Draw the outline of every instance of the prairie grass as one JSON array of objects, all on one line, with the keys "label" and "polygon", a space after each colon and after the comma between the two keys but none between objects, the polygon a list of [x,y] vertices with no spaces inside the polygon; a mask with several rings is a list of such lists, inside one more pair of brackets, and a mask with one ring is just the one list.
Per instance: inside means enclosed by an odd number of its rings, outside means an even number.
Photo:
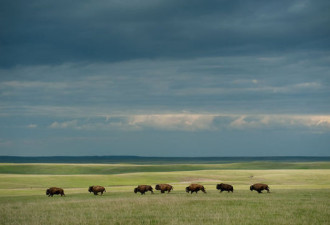
[{"label": "prairie grass", "polygon": [[115,192],[107,193],[103,196],[95,196],[87,194],[72,194],[65,197],[28,196],[2,197],[0,207],[1,224],[15,225],[20,224],[42,225],[49,224],[154,224],[252,224],[329,224],[330,212],[329,199],[330,189],[314,190],[277,190],[269,194],[259,194],[245,190],[237,191],[233,193],[219,193],[213,189],[206,194],[200,193],[191,195],[180,190],[169,194],[151,194],[141,195],[130,192]]},{"label": "prairie grass", "polygon": [[[90,171],[83,174],[46,174],[42,170],[44,166],[49,166],[58,171],[69,171],[71,164],[38,164],[39,173],[25,174],[16,168],[17,173],[11,174],[6,173],[0,174],[0,224],[9,225],[24,224],[28,225],[63,224],[101,225],[106,224],[196,224],[274,224],[278,225],[295,224],[330,224],[330,169],[259,169],[255,170],[231,169],[219,169],[223,164],[213,165],[208,169],[204,169],[209,165],[201,165],[202,169],[197,171],[198,165],[194,165],[194,169],[183,171],[158,171],[138,172],[124,172],[118,167],[118,174],[91,174]],[[169,194],[161,194],[156,191],[154,195],[148,192],[144,195],[134,194],[132,189],[139,184],[149,184],[153,186],[158,183],[171,183],[175,189]],[[260,194],[249,191],[249,186],[257,182],[268,183],[272,192]],[[206,187],[207,193],[187,194],[183,189],[191,183],[200,183]],[[44,190],[51,186],[58,186],[64,188],[66,197],[55,196],[47,197]],[[103,196],[95,196],[86,191],[89,185],[101,185],[106,187],[107,191]],[[234,185],[234,193],[220,193],[215,189],[215,185],[220,182],[228,183]],[[116,165],[73,165],[79,167],[116,167]],[[119,167],[124,166],[143,167],[143,165],[117,165]],[[15,163],[10,165],[15,167]],[[213,168],[218,165],[218,169]]]},{"label": "prairie grass", "polygon": [[116,174],[140,172],[166,172],[185,171],[208,170],[244,170],[248,169],[253,170],[278,169],[330,169],[330,162],[282,162],[260,161],[254,162],[225,163],[221,164],[168,164],[160,165],[148,164],[144,165],[136,164],[50,164],[22,163],[18,164],[8,163],[0,163],[0,174],[45,174],[62,175],[85,174]]},{"label": "prairie grass", "polygon": [[213,186],[217,183],[221,182],[233,184],[236,189],[247,189],[252,183],[263,182],[273,186],[277,186],[283,189],[301,188],[305,189],[330,188],[330,170],[326,169],[322,170],[212,170],[190,171],[166,172],[155,172],[133,173],[106,175],[42,175],[4,174],[0,174],[0,196],[7,192],[6,190],[15,192],[26,191],[54,186],[59,186],[63,188],[86,188],[91,185],[100,185],[112,188],[119,186],[133,186],[141,184],[149,184],[153,185],[159,183],[170,183],[176,186],[180,185],[184,186],[190,183],[200,183],[207,185]]}]

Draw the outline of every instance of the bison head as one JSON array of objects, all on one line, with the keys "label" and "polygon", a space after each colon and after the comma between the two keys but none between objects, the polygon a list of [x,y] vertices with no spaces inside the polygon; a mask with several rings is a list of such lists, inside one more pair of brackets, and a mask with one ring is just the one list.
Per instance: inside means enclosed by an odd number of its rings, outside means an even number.
[{"label": "bison head", "polygon": [[138,192],[138,188],[135,188],[134,191],[134,193],[137,193]]},{"label": "bison head", "polygon": [[221,184],[217,184],[216,186],[216,190],[217,188],[218,190],[221,188]]},{"label": "bison head", "polygon": [[50,189],[47,189],[46,191],[46,195],[50,195]]},{"label": "bison head", "polygon": [[186,192],[189,193],[190,189],[189,187],[186,187]]},{"label": "bison head", "polygon": [[90,186],[88,190],[89,192],[93,192],[93,186]]},{"label": "bison head", "polygon": [[254,188],[252,184],[250,187],[250,191],[253,191]]},{"label": "bison head", "polygon": [[158,183],[155,187],[156,190],[160,190],[160,185]]}]

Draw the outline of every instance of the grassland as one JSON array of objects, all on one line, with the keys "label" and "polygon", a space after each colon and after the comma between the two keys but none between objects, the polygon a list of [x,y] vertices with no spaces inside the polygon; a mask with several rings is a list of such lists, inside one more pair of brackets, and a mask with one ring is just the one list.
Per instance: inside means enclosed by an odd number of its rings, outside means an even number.
[{"label": "grassland", "polygon": [[55,175],[92,174],[115,174],[139,172],[162,172],[185,171],[210,170],[242,170],[251,169],[255,170],[274,169],[330,169],[330,162],[283,162],[261,161],[255,162],[224,163],[220,164],[171,164],[159,165],[147,164],[143,165],[137,164],[39,164],[26,164],[22,163],[18,164],[2,163],[0,165],[0,174],[51,174]]},{"label": "grassland", "polygon": [[[21,224],[128,224],[276,224],[330,224],[330,162],[280,163],[252,162],[250,163],[204,164],[146,165],[116,164],[0,164],[0,224],[12,225]],[[149,184],[154,185],[158,183],[169,183],[174,186],[174,190],[171,194],[149,193],[143,196],[133,193],[134,186],[141,184]],[[263,182],[269,184],[272,193],[257,194],[248,190],[249,185],[258,182]],[[51,186],[58,186],[64,188],[67,197],[56,196],[51,199],[45,195],[45,189]],[[204,185],[208,193],[186,194],[183,189],[191,183],[199,183]],[[86,191],[88,186],[96,184],[106,186],[107,191],[104,196],[94,196]],[[219,193],[215,188],[216,183],[222,182],[234,184],[234,193]]]}]

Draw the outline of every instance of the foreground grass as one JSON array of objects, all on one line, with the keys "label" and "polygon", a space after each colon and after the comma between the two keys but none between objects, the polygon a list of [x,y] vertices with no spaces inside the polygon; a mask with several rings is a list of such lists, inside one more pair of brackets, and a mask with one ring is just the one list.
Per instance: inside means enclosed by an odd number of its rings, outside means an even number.
[{"label": "foreground grass", "polygon": [[[188,165],[163,165],[163,169],[172,166],[179,171],[158,171],[159,167],[148,167],[148,171],[140,172],[133,170],[145,166],[141,165],[96,165],[48,164],[34,165],[10,164],[12,170],[17,172],[13,174],[4,173],[0,175],[0,224],[11,225],[24,224],[28,225],[61,224],[97,225],[110,224],[234,224],[274,224],[278,225],[295,224],[330,224],[330,169],[259,169],[255,170],[229,169],[232,165],[223,164],[211,165],[206,164],[196,165],[189,170]],[[154,185],[158,183],[170,183],[174,186],[174,190],[171,194],[148,193],[144,196],[133,193],[133,188],[139,184],[149,184]],[[259,194],[249,191],[249,184],[260,182],[269,184],[272,193]],[[200,183],[206,187],[207,194],[200,193],[191,195],[184,192],[184,188],[191,183]],[[51,186],[58,186],[64,188],[67,197],[54,196],[53,198],[45,196],[45,189]],[[88,185],[104,185],[107,190],[104,196],[95,196],[87,192]],[[215,188],[216,183],[222,182],[234,184],[234,193],[219,193]],[[110,168],[118,172],[94,174],[90,173],[104,167],[106,171]],[[25,166],[37,166],[32,174],[24,174]],[[72,167],[79,168],[71,174],[62,175],[62,171],[69,171]],[[50,167],[55,173],[46,174]],[[85,172],[79,175],[81,167]],[[125,173],[123,168],[131,168]],[[3,168],[9,164],[2,164]]]},{"label": "foreground grass", "polygon": [[58,196],[51,198],[43,196],[2,197],[0,207],[0,223],[9,225],[24,224],[38,225],[51,224],[142,224],[253,224],[329,224],[330,212],[329,200],[330,190],[323,190],[277,190],[269,194],[259,194],[247,191],[236,191],[232,193],[219,193],[215,191],[210,191],[206,194],[189,194],[179,191],[162,195],[157,193],[153,195],[149,193],[144,196],[128,192],[107,193],[103,196],[95,196],[87,194],[74,194],[63,197]]}]

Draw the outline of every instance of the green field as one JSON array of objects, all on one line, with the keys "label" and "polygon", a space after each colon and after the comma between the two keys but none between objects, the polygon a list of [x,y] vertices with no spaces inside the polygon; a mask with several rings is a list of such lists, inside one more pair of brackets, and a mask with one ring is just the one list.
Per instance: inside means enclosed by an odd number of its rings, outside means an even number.
[{"label": "green field", "polygon": [[[0,224],[129,224],[281,224],[330,224],[330,162],[277,163],[273,162],[245,162],[243,163],[207,164],[136,165],[132,164],[0,164]],[[175,187],[172,193],[163,195],[159,193],[142,195],[133,193],[133,188],[139,184],[149,184],[153,186],[158,183],[170,183]],[[207,194],[200,193],[191,195],[184,192],[184,188],[191,183],[200,183],[206,187]],[[260,194],[249,191],[249,185],[259,182],[268,183],[272,192]],[[58,186],[64,189],[66,197],[54,196],[53,198],[45,196],[45,189],[51,186]],[[104,196],[95,196],[87,192],[89,185],[101,185],[106,187],[107,191]],[[234,185],[234,193],[220,193],[215,189],[215,185],[222,182]]]}]

